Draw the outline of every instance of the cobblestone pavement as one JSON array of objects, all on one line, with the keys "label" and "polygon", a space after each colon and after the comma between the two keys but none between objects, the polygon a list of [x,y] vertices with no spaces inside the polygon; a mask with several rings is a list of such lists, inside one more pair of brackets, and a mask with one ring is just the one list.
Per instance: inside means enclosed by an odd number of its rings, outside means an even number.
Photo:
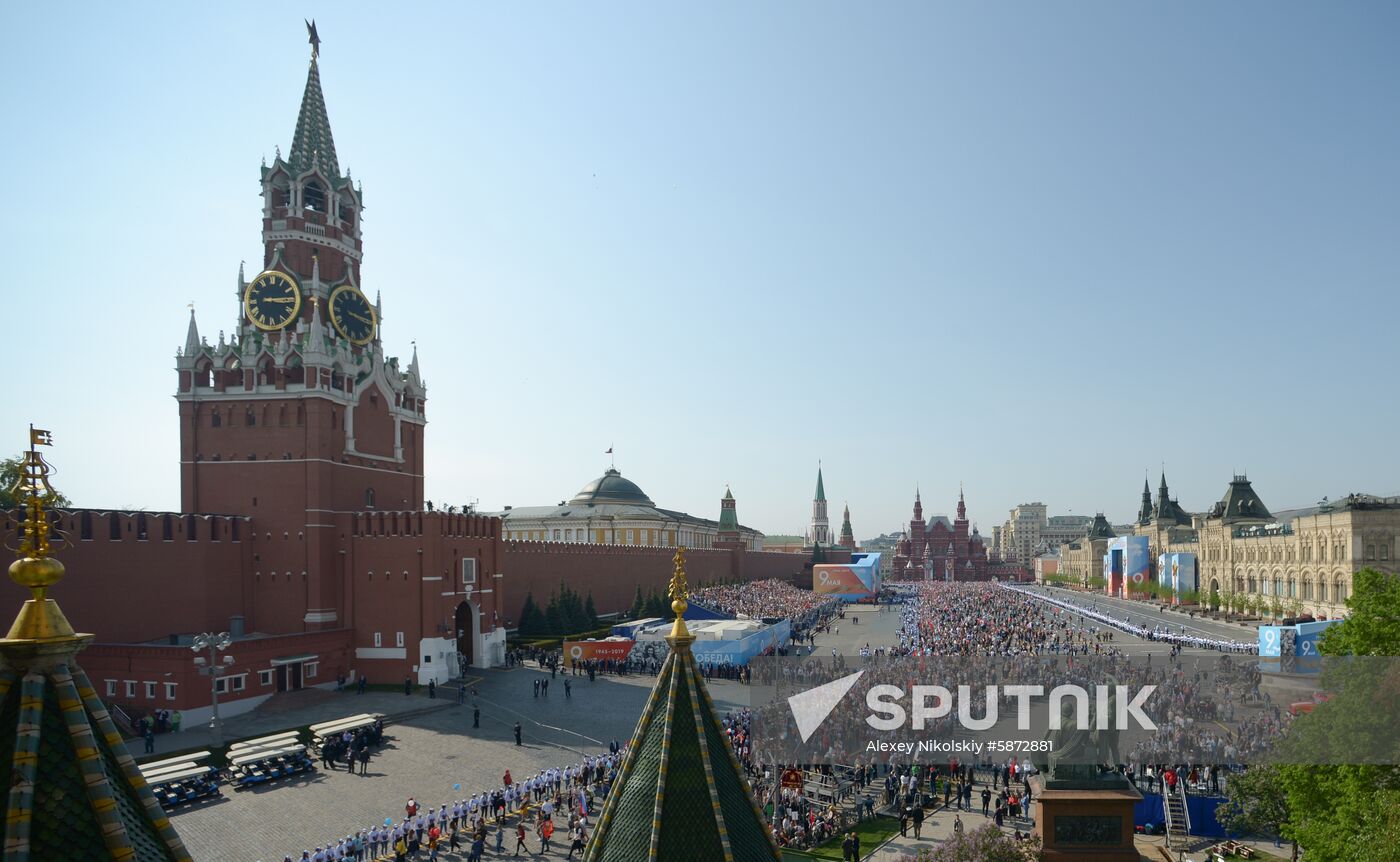
[{"label": "cobblestone pavement", "polygon": [[[532,697],[532,680],[551,675],[532,667],[485,672],[479,685],[481,728],[473,730],[471,705],[456,706],[454,689],[444,688],[436,705],[421,695],[396,701],[443,707],[388,726],[391,740],[375,754],[364,777],[319,768],[305,777],[241,792],[225,786],[222,799],[174,811],[171,819],[197,862],[278,862],[287,854],[298,860],[301,851],[402,814],[408,796],[433,807],[496,785],[507,768],[517,780],[543,768],[576,763],[582,753],[605,753],[609,740],[628,740],[651,689],[653,677],[601,678],[591,684],[586,677],[557,676],[551,680],[547,697]],[[371,709],[369,699],[389,696],[343,694],[324,705],[321,720]],[[746,703],[745,688],[733,683],[715,683],[711,691],[722,711]],[[514,745],[513,724],[522,724],[523,746]],[[564,680],[571,682],[572,696],[566,698]],[[565,857],[567,846],[549,856]],[[532,835],[529,845],[538,850],[538,842]]]},{"label": "cobblestone pavement", "polygon": [[[288,729],[361,713],[380,713],[393,720],[398,716],[448,708],[452,702],[446,696],[455,697],[455,691],[444,692],[444,697],[430,701],[423,692],[408,698],[400,692],[370,691],[363,696],[323,689],[307,689],[301,691],[281,694],[266,702],[254,711],[223,720],[223,738],[225,743],[273,734]],[[128,748],[142,761],[162,759],[172,753],[212,746],[212,735],[208,726],[185,726],[177,733],[160,733],[155,736],[155,752],[145,755],[141,739],[128,740]]]}]

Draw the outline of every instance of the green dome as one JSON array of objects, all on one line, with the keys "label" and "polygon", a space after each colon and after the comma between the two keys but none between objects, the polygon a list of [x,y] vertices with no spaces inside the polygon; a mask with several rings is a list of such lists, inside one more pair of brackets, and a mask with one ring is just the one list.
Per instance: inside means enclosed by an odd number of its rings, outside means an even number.
[{"label": "green dome", "polygon": [[653,506],[653,501],[634,483],[622,477],[619,471],[611,467],[604,475],[586,485],[569,501],[570,505],[613,504]]}]

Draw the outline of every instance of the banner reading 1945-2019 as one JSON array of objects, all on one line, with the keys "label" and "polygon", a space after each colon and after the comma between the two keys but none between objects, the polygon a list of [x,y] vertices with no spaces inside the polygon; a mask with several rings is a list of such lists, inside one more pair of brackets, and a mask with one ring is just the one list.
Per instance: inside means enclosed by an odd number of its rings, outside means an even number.
[{"label": "banner reading 1945-2019", "polygon": [[635,640],[617,640],[585,641],[564,641],[563,646],[564,663],[571,665],[581,662],[593,660],[607,661],[608,660],[625,661],[635,645]]}]

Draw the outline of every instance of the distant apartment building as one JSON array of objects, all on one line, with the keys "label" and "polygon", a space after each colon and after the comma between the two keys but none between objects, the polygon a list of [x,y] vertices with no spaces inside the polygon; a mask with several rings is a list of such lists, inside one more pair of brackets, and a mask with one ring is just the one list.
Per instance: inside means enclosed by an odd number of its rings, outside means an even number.
[{"label": "distant apartment building", "polygon": [[1048,551],[1053,552],[1062,545],[1084,537],[1095,519],[1089,516],[1067,515],[1047,516],[1048,506],[1039,502],[1021,504],[1011,510],[1008,519],[993,531],[993,550],[1004,560],[1019,563],[1029,568],[1037,555]]},{"label": "distant apartment building", "polygon": [[1063,544],[1085,535],[1094,520],[1092,516],[1070,515],[1050,516],[1040,530],[1040,540],[1035,548],[1039,551],[1053,551]]},{"label": "distant apartment building", "polygon": [[1039,502],[1023,503],[1012,509],[1000,532],[1001,553],[1004,560],[1029,564],[1041,542],[1042,531],[1047,522],[1047,506]]}]

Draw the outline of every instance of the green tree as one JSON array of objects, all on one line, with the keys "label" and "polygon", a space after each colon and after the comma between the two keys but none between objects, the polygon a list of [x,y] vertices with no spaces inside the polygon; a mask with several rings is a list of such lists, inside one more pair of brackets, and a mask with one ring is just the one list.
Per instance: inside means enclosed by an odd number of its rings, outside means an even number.
[{"label": "green tree", "polygon": [[582,603],[577,594],[561,581],[558,596],[560,623],[562,630],[555,633],[562,634],[572,634],[583,630],[588,627],[583,611]]},{"label": "green tree", "polygon": [[[1249,768],[1244,774],[1230,777],[1227,786],[1227,801],[1216,807],[1216,818],[1227,831],[1243,836],[1254,835],[1268,837],[1275,835],[1291,838],[1289,822],[1290,811],[1286,791],[1276,768],[1267,766]],[[1297,842],[1293,841],[1293,858],[1297,859]]]},{"label": "green tree", "polygon": [[654,617],[663,618],[667,616],[669,608],[666,602],[660,595],[653,591],[649,595],[645,603],[643,617]]},{"label": "green tree", "polygon": [[1349,612],[1348,618],[1342,623],[1327,630],[1318,649],[1325,655],[1375,655],[1400,656],[1400,615],[1395,610],[1400,607],[1400,578],[1368,567],[1355,573],[1352,578],[1352,591],[1346,602]]},{"label": "green tree", "polygon": [[[1400,767],[1389,765],[1285,765],[1277,768],[1279,782],[1287,795],[1289,814],[1286,836],[1296,841],[1310,857],[1345,862],[1378,862],[1395,859],[1395,849],[1400,846]],[[1318,649],[1324,655],[1400,656],[1400,619],[1395,610],[1400,604],[1400,578],[1366,567],[1353,575],[1353,589],[1347,601],[1349,616],[1341,623],[1328,629]]]},{"label": "green tree", "polygon": [[1286,765],[1278,768],[1280,783],[1287,794],[1290,822],[1284,836],[1297,842],[1309,857],[1344,862],[1392,862],[1395,858],[1395,848],[1400,845],[1400,770],[1392,766],[1358,765]]},{"label": "green tree", "polygon": [[545,612],[546,633],[550,635],[565,635],[566,622],[561,611],[560,602],[557,595],[552,595]]},{"label": "green tree", "polygon": [[587,595],[584,607],[584,611],[587,622],[587,626],[590,630],[598,628],[599,621],[594,600],[590,590]]},{"label": "green tree", "polygon": [[[23,463],[23,456],[16,457],[0,460],[0,510],[14,509],[16,502],[13,491],[20,478],[21,467]],[[49,505],[55,508],[71,508],[71,500],[61,493],[55,492],[55,498]]]},{"label": "green tree", "polygon": [[521,636],[530,637],[542,634],[543,621],[541,612],[533,597],[533,592],[528,592],[520,614],[518,629]]},{"label": "green tree", "polygon": [[630,618],[635,619],[643,617],[646,608],[645,599],[640,584],[638,584],[635,591],[634,598],[629,614]]}]

